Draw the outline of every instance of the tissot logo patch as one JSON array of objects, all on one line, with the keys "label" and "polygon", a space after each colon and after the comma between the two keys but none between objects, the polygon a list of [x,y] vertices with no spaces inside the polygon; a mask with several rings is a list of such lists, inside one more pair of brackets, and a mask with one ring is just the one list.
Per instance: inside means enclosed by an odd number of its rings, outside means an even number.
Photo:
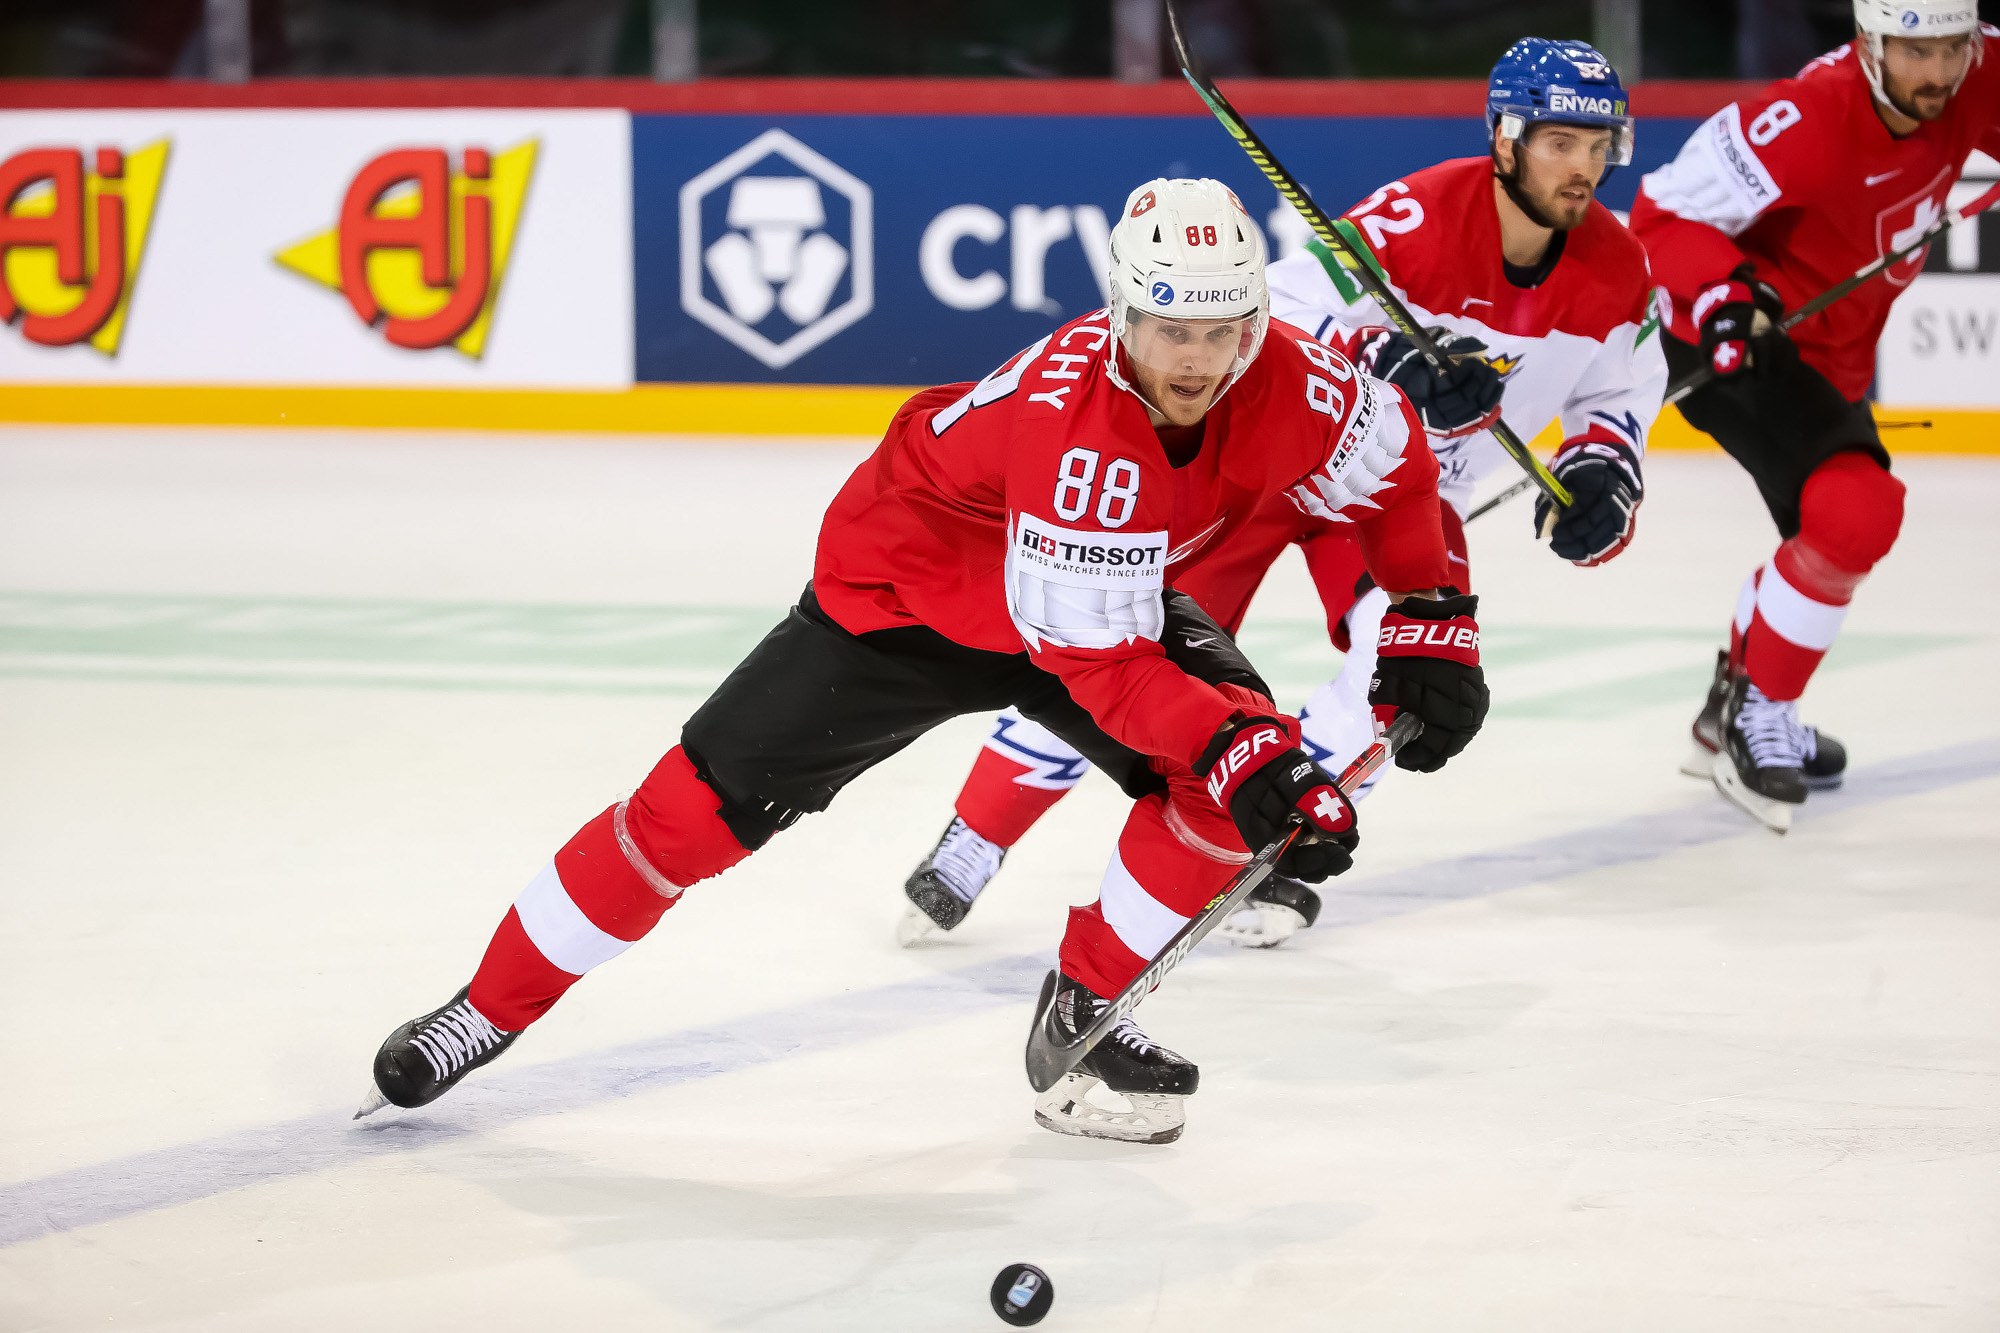
[{"label": "tissot logo patch", "polygon": [[1016,520],[1010,563],[1049,583],[1078,587],[1148,590],[1163,587],[1168,545],[1167,532],[1111,533],[1072,530],[1021,514]]}]

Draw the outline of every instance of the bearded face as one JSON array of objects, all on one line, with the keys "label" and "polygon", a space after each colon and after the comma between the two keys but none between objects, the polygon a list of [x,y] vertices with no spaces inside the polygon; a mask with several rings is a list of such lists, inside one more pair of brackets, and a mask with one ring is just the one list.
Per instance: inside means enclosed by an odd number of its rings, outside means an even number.
[{"label": "bearded face", "polygon": [[1497,174],[1512,201],[1538,225],[1565,232],[1583,223],[1598,184],[1602,180],[1614,142],[1613,132],[1602,128],[1543,123],[1530,125],[1519,140],[1505,140],[1496,132],[1493,148]]}]

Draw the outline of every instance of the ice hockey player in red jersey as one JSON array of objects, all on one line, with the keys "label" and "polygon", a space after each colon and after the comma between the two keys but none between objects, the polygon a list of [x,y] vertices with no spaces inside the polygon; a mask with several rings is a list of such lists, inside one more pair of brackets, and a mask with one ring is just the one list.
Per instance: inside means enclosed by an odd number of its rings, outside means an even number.
[{"label": "ice hockey player in red jersey", "polygon": [[[1635,532],[1646,434],[1659,410],[1667,375],[1644,250],[1594,195],[1606,172],[1630,160],[1633,126],[1617,71],[1594,48],[1579,42],[1524,38],[1504,53],[1488,81],[1488,155],[1448,161],[1383,186],[1344,215],[1343,231],[1372,255],[1412,314],[1461,359],[1450,378],[1439,376],[1328,249],[1318,241],[1270,267],[1273,314],[1312,333],[1403,390],[1417,408],[1437,459],[1453,586],[1472,589],[1462,524],[1478,482],[1516,467],[1487,428],[1503,406],[1509,423],[1529,438],[1555,420],[1565,437],[1552,466],[1577,499],[1546,536],[1555,554],[1585,568],[1602,565],[1623,551]],[[1268,509],[1177,585],[1234,634],[1264,573],[1290,543],[1299,543],[1326,612],[1334,645],[1348,654],[1338,676],[1315,692],[1299,715],[1306,750],[1326,769],[1337,772],[1372,739],[1370,690],[1386,593],[1370,588],[1353,524],[1280,506]],[[960,923],[1015,841],[1088,771],[1083,756],[1031,721],[1011,712],[997,718],[936,848],[907,878],[898,938],[907,945],[930,942]],[[1232,944],[1271,948],[1317,917],[1319,902],[1311,888],[1274,876],[1219,931]],[[1539,532],[1550,518],[1545,503],[1534,518]]]},{"label": "ice hockey player in red jersey", "polygon": [[[1097,902],[1072,912],[1061,948],[1056,1020],[1073,1032],[1086,1025],[1245,860],[1297,823],[1307,831],[1281,862],[1292,877],[1315,882],[1347,869],[1357,837],[1349,799],[1298,747],[1298,731],[1226,633],[1172,585],[1278,493],[1325,514],[1353,512],[1375,578],[1401,598],[1385,619],[1419,631],[1403,650],[1412,680],[1481,690],[1474,598],[1433,596],[1447,580],[1433,461],[1406,401],[1297,329],[1269,320],[1261,237],[1234,195],[1213,181],[1155,180],[1133,192],[1112,235],[1112,305],[1046,336],[975,385],[950,385],[916,394],[835,499],[823,522],[812,580],[796,606],[687,722],[676,745],[632,794],[588,822],[527,885],[500,923],[470,984],[443,1007],[399,1026],[381,1046],[364,1110],[429,1103],[508,1046],[581,977],[646,935],[687,888],[738,863],[803,814],[825,809],[845,784],[948,717],[1012,704],[1087,754],[1135,798]],[[1037,1103],[1037,1121],[1059,1131],[1162,1143],[1178,1136],[1199,1071],[1127,1021]],[[1428,715],[1413,697],[1431,751],[1443,758],[1467,744],[1478,723]],[[1099,1111],[1085,1099],[1100,1080],[1128,1105]]]},{"label": "ice hockey player in red jersey", "polygon": [[1667,359],[1677,381],[1705,366],[1719,376],[1680,405],[1689,422],[1712,436],[1751,474],[1783,540],[1771,559],[1747,577],[1708,701],[1693,727],[1698,750],[1688,769],[1781,833],[1811,788],[1838,785],[1847,760],[1840,744],[1799,722],[1796,702],[1837,635],[1857,586],[1891,548],[1902,522],[1904,487],[1893,475],[1866,398],[1889,306],[1923,266],[1922,251],[1785,334],[1775,321],[1876,258],[1912,243],[1942,216],[1947,195],[1972,149],[2000,154],[2000,71],[1981,57],[1994,29],[1980,25],[1974,0],[1854,0],[1857,37],[1786,80],[1709,118],[1670,163],[1645,177],[1631,221],[1673,303]]}]

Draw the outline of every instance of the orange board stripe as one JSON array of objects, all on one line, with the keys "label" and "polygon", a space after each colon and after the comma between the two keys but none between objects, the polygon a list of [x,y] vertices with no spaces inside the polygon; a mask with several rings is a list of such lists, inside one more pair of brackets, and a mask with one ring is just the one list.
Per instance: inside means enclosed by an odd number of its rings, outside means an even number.
[{"label": "orange board stripe", "polygon": [[[52,424],[140,424],[387,429],[517,430],[740,435],[878,436],[914,388],[887,386],[805,385],[646,384],[619,390],[348,388],[313,386],[88,385],[0,385],[0,422]],[[1885,443],[1896,453],[2000,454],[2000,410],[1877,406],[1877,418],[1886,423],[1928,421],[1930,426],[1885,431]],[[1670,408],[1657,421],[1648,442],[1652,449],[1712,449],[1717,447]],[[1545,457],[1559,441],[1553,426],[1533,442]]]}]

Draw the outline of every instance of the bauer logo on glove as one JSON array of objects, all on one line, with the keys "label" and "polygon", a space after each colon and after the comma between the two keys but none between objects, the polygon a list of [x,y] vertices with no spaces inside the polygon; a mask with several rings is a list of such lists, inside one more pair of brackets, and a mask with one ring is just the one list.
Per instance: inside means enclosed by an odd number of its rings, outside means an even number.
[{"label": "bauer logo on glove", "polygon": [[1409,711],[1425,724],[1423,734],[1397,753],[1398,766],[1410,771],[1433,772],[1466,747],[1482,726],[1490,700],[1479,661],[1478,598],[1446,589],[1451,594],[1435,601],[1411,595],[1385,611],[1377,645],[1378,661],[1369,696],[1378,720],[1387,726],[1399,711]]},{"label": "bauer logo on glove", "polygon": [[1220,728],[1194,766],[1215,803],[1228,813],[1248,849],[1258,851],[1302,828],[1275,865],[1278,874],[1313,884],[1351,868],[1351,851],[1358,844],[1353,807],[1337,786],[1299,747],[1298,723],[1290,718],[1238,714]]},{"label": "bauer logo on glove", "polygon": [[1378,650],[1394,647],[1421,645],[1437,649],[1440,655],[1453,655],[1476,666],[1480,631],[1468,619],[1466,624],[1407,624],[1392,626],[1385,621],[1378,640]]}]

